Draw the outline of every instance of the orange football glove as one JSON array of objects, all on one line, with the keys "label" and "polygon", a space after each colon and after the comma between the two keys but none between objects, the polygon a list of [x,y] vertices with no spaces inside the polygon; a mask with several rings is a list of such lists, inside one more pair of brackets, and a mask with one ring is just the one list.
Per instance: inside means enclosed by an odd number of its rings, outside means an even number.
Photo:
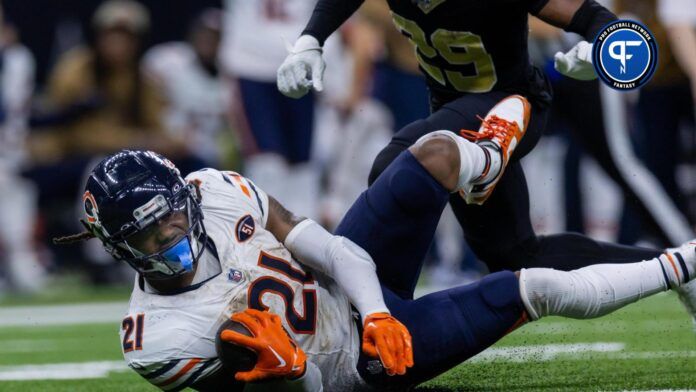
[{"label": "orange football glove", "polygon": [[364,322],[363,339],[363,352],[367,355],[373,357],[379,357],[388,375],[392,376],[396,374],[403,375],[406,373],[406,368],[412,367],[414,363],[412,347],[412,338],[407,328],[401,323],[388,313],[373,313],[366,318]]},{"label": "orange football glove", "polygon": [[253,382],[276,378],[297,378],[304,374],[306,363],[306,356],[284,329],[278,316],[269,312],[264,312],[252,309],[246,309],[245,311],[232,314],[231,319],[240,323],[247,327],[254,337],[249,337],[231,330],[223,330],[220,336],[222,340],[228,342],[246,347],[256,352],[258,357],[256,365],[251,371],[238,372],[234,375],[236,380],[244,382]]}]

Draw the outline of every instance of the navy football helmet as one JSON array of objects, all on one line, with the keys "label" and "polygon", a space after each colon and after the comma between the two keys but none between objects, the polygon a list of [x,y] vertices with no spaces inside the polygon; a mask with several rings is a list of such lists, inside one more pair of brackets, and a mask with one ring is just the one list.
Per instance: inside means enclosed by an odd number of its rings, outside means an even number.
[{"label": "navy football helmet", "polygon": [[[106,158],[98,164],[90,174],[83,197],[86,218],[83,222],[89,231],[102,242],[106,250],[116,259],[125,261],[146,278],[158,280],[176,277],[192,270],[205,249],[207,240],[198,190],[193,184],[187,184],[171,161],[156,153],[149,151],[134,151],[124,150]],[[188,218],[189,228],[184,236],[166,249],[153,254],[144,254],[129,244],[129,239],[170,216],[173,212],[184,212]]]}]

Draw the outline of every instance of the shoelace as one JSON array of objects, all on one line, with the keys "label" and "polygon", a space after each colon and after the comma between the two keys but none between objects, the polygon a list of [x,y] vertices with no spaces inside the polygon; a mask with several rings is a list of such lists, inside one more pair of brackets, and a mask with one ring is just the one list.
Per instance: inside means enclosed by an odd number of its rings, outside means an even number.
[{"label": "shoelace", "polygon": [[482,121],[482,128],[479,132],[475,131],[462,129],[459,134],[468,140],[473,142],[481,140],[489,140],[496,139],[504,150],[506,149],[511,139],[511,135],[518,131],[519,128],[516,122],[509,121],[494,115],[492,115],[488,120],[484,119],[479,116],[476,117]]}]

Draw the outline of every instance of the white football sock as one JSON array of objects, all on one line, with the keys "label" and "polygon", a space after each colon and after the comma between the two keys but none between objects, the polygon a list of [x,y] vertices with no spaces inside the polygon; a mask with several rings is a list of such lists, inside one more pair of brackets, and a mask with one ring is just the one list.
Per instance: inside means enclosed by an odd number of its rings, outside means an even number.
[{"label": "white football sock", "polygon": [[522,269],[520,275],[520,288],[521,296],[530,317],[535,320],[548,315],[554,315],[580,319],[594,318],[608,314],[622,307],[646,297],[669,289],[669,283],[665,281],[665,275],[660,261],[656,258],[642,262],[627,264],[599,264],[568,272],[542,268]]},{"label": "white football sock", "polygon": [[663,268],[665,276],[668,279],[670,288],[677,288],[691,280],[694,275],[694,268],[693,261],[686,257],[680,252],[672,250],[669,250],[657,258],[659,259]]},{"label": "white football sock", "polygon": [[492,144],[485,143],[478,144],[484,151],[484,152],[488,152],[488,156],[490,164],[490,167],[487,173],[477,179],[473,180],[476,184],[484,184],[496,177],[502,168],[502,153],[499,148],[495,148]]},{"label": "white football sock", "polygon": [[474,143],[450,131],[441,130],[430,133],[420,138],[416,143],[424,142],[430,137],[437,135],[446,136],[455,142],[458,148],[460,157],[460,168],[457,189],[463,189],[473,182],[483,182],[487,181],[489,177],[497,175],[501,164],[500,153],[492,148]]}]

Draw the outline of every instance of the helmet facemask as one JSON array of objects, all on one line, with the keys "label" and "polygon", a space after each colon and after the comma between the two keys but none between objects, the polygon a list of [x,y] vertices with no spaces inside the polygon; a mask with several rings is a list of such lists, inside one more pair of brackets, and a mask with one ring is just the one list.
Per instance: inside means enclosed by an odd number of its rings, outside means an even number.
[{"label": "helmet facemask", "polygon": [[[139,273],[149,280],[162,280],[174,278],[192,271],[206,247],[207,235],[202,221],[203,217],[196,188],[191,184],[182,185],[173,187],[174,195],[168,200],[164,195],[159,194],[139,208],[133,212],[134,220],[122,226],[117,233],[109,235],[103,227],[97,236],[102,240],[107,251],[117,259],[125,261]],[[156,229],[159,223],[169,218],[173,213],[185,213],[188,223],[188,228],[183,236],[164,249],[150,254],[145,254],[132,245],[132,237],[149,229]]]}]

